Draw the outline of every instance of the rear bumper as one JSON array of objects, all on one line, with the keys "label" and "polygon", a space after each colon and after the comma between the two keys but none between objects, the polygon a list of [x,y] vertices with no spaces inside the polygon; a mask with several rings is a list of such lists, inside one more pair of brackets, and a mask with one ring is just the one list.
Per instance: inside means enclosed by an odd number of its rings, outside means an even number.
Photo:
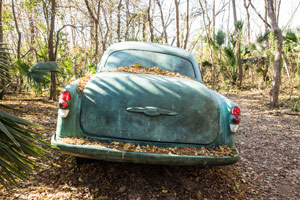
[{"label": "rear bumper", "polygon": [[161,154],[153,153],[131,152],[109,149],[109,148],[102,147],[90,145],[77,145],[67,144],[61,141],[56,139],[56,134],[53,134],[51,141],[51,145],[58,147],[62,152],[62,153],[74,156],[100,160],[110,161],[117,162],[127,162],[138,163],[151,164],[174,165],[190,165],[209,166],[224,165],[228,165],[236,163],[239,159],[239,152],[233,156],[216,157],[212,156],[177,155]]}]

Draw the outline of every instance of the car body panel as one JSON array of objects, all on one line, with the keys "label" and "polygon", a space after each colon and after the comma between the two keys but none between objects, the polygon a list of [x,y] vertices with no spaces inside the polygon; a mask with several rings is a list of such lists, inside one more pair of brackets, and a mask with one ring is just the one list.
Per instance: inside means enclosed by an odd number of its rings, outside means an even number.
[{"label": "car body panel", "polygon": [[77,145],[67,144],[61,141],[56,140],[55,133],[52,137],[51,143],[60,148],[61,151],[69,155],[77,157],[81,157],[99,160],[102,160],[114,162],[124,162],[139,163],[148,164],[171,165],[188,166],[192,165],[203,166],[207,166],[228,165],[236,163],[239,159],[239,155],[238,150],[235,155],[231,156],[216,157],[212,156],[188,155],[176,155],[164,154],[150,153],[132,152],[116,150],[111,149],[103,147],[99,147],[90,145]]},{"label": "car body panel", "polygon": [[[137,74],[117,72],[103,72],[95,75],[91,79],[87,84],[82,95],[81,116],[80,121],[82,130],[89,135],[125,139],[162,142],[197,144],[209,144],[213,142],[218,135],[220,130],[219,117],[219,105],[212,92],[200,82],[182,78],[143,74]],[[158,108],[171,112],[177,115],[158,114],[153,117],[153,111]],[[133,108],[148,109],[144,112],[130,112],[127,108]]]}]

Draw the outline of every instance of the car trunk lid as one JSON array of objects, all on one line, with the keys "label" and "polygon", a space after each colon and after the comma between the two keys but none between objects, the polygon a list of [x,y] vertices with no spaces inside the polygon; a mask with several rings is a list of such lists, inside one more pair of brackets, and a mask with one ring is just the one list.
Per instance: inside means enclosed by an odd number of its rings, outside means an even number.
[{"label": "car trunk lid", "polygon": [[155,142],[163,142],[189,144],[209,144],[213,142],[219,134],[220,128],[220,120],[219,105],[212,92],[201,83],[196,81],[181,78],[144,74],[136,74],[120,72],[104,72],[94,75],[86,85],[82,97],[80,123],[83,130],[87,135],[122,139],[148,141]]}]

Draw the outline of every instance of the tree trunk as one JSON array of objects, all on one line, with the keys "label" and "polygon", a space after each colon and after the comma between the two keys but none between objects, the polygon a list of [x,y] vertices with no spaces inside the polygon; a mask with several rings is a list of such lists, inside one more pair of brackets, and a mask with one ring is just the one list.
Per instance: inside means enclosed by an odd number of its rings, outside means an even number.
[{"label": "tree trunk", "polygon": [[89,18],[90,24],[90,45],[91,49],[90,51],[92,54],[93,50],[93,49],[95,45],[95,24],[93,19],[92,18],[92,17]]},{"label": "tree trunk", "polygon": [[129,0],[125,0],[126,16],[126,22],[125,37],[124,35],[125,41],[128,41],[129,30],[130,26],[129,28],[130,24],[130,17],[129,4]]},{"label": "tree trunk", "polygon": [[212,5],[213,3],[212,14],[212,27],[213,41],[215,41],[215,24],[216,20],[214,19],[216,19],[215,6],[215,0],[213,0]]},{"label": "tree trunk", "polygon": [[92,10],[89,4],[88,0],[85,0],[85,2],[89,15],[91,19],[91,26],[94,26],[94,40],[95,50],[94,57],[94,61],[95,61],[99,60],[97,58],[99,54],[99,32],[101,32],[101,30],[99,31],[98,32],[99,28],[100,13],[101,7],[101,1],[98,2],[96,12],[96,16],[95,14]]},{"label": "tree trunk", "polygon": [[29,19],[30,31],[30,48],[33,48],[35,43],[35,34],[34,19],[34,12],[31,12],[30,15]]},{"label": "tree trunk", "polygon": [[121,40],[121,14],[122,0],[120,0],[118,5],[117,14],[118,19],[117,24],[117,32],[118,42],[122,41]]},{"label": "tree trunk", "polygon": [[247,43],[249,44],[251,42],[251,38],[250,25],[250,21],[249,8],[250,4],[248,3],[247,5],[247,0],[244,0],[244,7],[246,11],[246,18],[247,34]]},{"label": "tree trunk", "polygon": [[237,57],[238,62],[239,76],[239,87],[243,86],[242,85],[243,72],[241,60],[240,47],[240,41],[239,32],[236,22],[237,24],[237,18],[236,11],[235,0],[232,0],[233,12],[234,18],[235,32],[236,46],[235,50]]},{"label": "tree trunk", "polygon": [[162,34],[162,38],[163,37],[166,44],[168,44],[168,38],[167,34],[166,27],[165,23],[164,18],[162,7],[160,3],[160,0],[157,0],[157,4],[159,8],[160,12],[161,21],[163,30]]},{"label": "tree trunk", "polygon": [[[132,18],[133,20],[134,18],[131,28],[131,37],[129,37],[133,40],[136,40],[135,34],[136,32],[136,28],[137,22],[136,24],[136,19],[134,19],[136,17],[137,15],[138,14],[134,14],[134,16]],[[138,5],[136,4],[134,4],[132,9],[133,11],[133,13],[137,13],[137,9]]]},{"label": "tree trunk", "polygon": [[[56,61],[56,60],[54,52],[54,37],[55,25],[56,7],[56,0],[51,0],[51,18],[49,36],[48,43],[49,61]],[[50,93],[50,97],[49,99],[56,101],[56,83],[55,72],[51,72],[51,84]]]},{"label": "tree trunk", "polygon": [[189,35],[189,30],[190,32],[189,27],[189,0],[187,0],[186,5],[187,3],[186,8],[186,34],[184,43],[184,47],[182,48],[186,49]]},{"label": "tree trunk", "polygon": [[200,7],[202,12],[202,17],[203,25],[205,28],[205,30],[207,41],[209,48],[210,56],[212,67],[212,90],[216,89],[215,88],[215,78],[216,80],[215,72],[215,68],[213,55],[213,51],[212,42],[210,38],[211,38],[209,32],[210,27],[207,27],[205,17],[205,13],[207,16],[207,7],[206,7],[205,11],[201,2],[201,0],[199,0]]},{"label": "tree trunk", "polygon": [[99,33],[101,36],[102,32],[102,26],[100,21],[101,5],[102,1],[100,0],[97,5],[96,16],[96,20],[94,20],[96,29],[95,30],[95,35],[96,39],[95,43],[96,41],[94,61],[96,62],[98,61],[99,51]]},{"label": "tree trunk", "polygon": [[179,22],[179,14],[178,1],[176,0],[174,0],[175,6],[176,22],[176,43],[177,47],[180,47],[180,37]]},{"label": "tree trunk", "polygon": [[113,25],[113,13],[114,7],[113,7],[114,5],[112,1],[110,4],[110,6],[108,11],[109,13],[109,28],[110,26],[109,35],[109,45],[111,45],[113,40],[113,29],[112,31]]},{"label": "tree trunk", "polygon": [[17,19],[15,13],[15,11],[14,0],[12,0],[12,11],[14,19],[15,25],[16,30],[18,35],[17,50],[17,59],[20,59],[21,55],[20,56],[21,42],[21,33],[19,29]]},{"label": "tree trunk", "polygon": [[[269,44],[269,37],[266,41],[265,53],[266,52],[267,52],[266,54],[265,69],[263,71],[263,80],[266,85],[267,82],[267,76],[269,68],[270,62],[270,56],[268,52],[269,52],[270,45]],[[264,17],[266,22],[268,21],[267,18],[268,13],[267,6],[267,0],[263,1],[265,2],[265,15]],[[265,32],[269,31],[268,30],[268,26],[265,22]]]},{"label": "tree trunk", "polygon": [[146,28],[147,16],[145,15],[143,15],[143,20],[142,31],[142,35],[143,41],[147,41],[146,34]]},{"label": "tree trunk", "polygon": [[149,0],[148,5],[147,13],[148,19],[149,28],[150,36],[150,41],[153,42],[154,40],[153,30],[152,21],[150,13],[151,9],[151,0]]},{"label": "tree trunk", "polygon": [[282,53],[282,34],[281,30],[278,25],[278,20],[277,22],[274,6],[274,1],[272,0],[267,0],[268,17],[269,17],[271,25],[272,30],[274,33],[276,40],[275,56],[274,61],[274,68],[273,75],[272,88],[270,92],[270,107],[278,107],[281,78],[281,73]]},{"label": "tree trunk", "polygon": [[276,0],[275,3],[276,4],[276,1],[277,3],[277,5],[274,6],[277,8],[275,9],[274,9],[276,17],[276,21],[278,24],[279,14],[280,14],[281,0],[278,0],[278,2]]}]

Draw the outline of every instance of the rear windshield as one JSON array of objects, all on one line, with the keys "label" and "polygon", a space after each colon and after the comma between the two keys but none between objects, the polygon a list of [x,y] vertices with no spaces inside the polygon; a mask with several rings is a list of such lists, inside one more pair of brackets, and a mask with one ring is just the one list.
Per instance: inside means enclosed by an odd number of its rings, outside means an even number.
[{"label": "rear windshield", "polygon": [[175,72],[179,73],[183,75],[191,78],[195,78],[195,73],[191,62],[183,58],[177,56],[160,53],[156,52],[136,50],[125,50],[123,51],[118,51],[111,54],[108,58],[104,67],[104,70],[112,70],[124,66],[132,65],[137,63],[145,67],[151,68],[152,67],[158,67],[164,70]]}]

